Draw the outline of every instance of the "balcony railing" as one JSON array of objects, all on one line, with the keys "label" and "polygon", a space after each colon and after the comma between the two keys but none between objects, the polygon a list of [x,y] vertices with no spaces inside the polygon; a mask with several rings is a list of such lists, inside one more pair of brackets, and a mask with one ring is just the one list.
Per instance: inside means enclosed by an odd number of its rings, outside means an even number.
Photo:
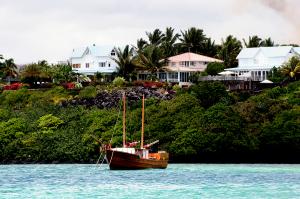
[{"label": "balcony railing", "polygon": [[232,80],[241,81],[249,81],[252,79],[248,77],[229,76],[202,76],[204,77],[200,77],[199,80],[202,81],[234,81]]}]

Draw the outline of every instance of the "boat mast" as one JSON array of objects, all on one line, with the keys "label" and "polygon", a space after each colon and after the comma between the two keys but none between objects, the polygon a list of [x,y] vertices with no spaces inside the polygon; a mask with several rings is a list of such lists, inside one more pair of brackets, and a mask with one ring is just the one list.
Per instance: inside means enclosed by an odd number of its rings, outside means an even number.
[{"label": "boat mast", "polygon": [[144,102],[145,98],[144,100],[144,95],[143,93],[142,104],[142,122],[141,137],[141,149],[143,149],[144,145],[143,147],[144,137]]},{"label": "boat mast", "polygon": [[125,91],[123,94],[123,147],[126,147],[126,100]]}]

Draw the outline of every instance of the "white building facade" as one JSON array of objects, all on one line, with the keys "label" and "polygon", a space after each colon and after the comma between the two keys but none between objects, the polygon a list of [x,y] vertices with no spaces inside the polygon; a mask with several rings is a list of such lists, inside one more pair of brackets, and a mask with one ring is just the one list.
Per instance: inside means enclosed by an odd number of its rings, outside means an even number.
[{"label": "white building facade", "polygon": [[300,56],[300,48],[296,48],[291,46],[280,46],[276,47],[267,47],[249,48],[245,48],[241,51],[237,57],[238,61],[238,68],[229,68],[224,70],[234,72],[236,76],[247,77],[254,81],[261,81],[266,80],[270,71],[275,67],[281,67],[284,63],[288,62],[291,57],[296,56]]},{"label": "white building facade", "polygon": [[83,48],[73,49],[70,59],[73,71],[86,75],[93,75],[98,72],[100,73],[107,74],[111,74],[117,70],[117,65],[113,60],[113,58],[116,58],[116,54],[113,47],[99,46],[94,45]]}]

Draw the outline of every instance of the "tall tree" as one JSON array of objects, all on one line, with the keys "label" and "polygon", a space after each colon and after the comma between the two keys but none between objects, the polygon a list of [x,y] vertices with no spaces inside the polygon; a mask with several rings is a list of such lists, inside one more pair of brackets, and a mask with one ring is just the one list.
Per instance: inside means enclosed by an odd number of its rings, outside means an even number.
[{"label": "tall tree", "polygon": [[180,37],[181,43],[181,52],[188,52],[186,51],[197,53],[203,53],[204,51],[204,43],[205,43],[207,39],[202,29],[198,29],[194,27],[193,27],[185,31],[181,31],[182,37],[181,39]]},{"label": "tall tree", "polygon": [[238,64],[236,57],[240,52],[242,48],[242,44],[241,43],[238,39],[231,35],[230,35],[224,40],[226,41],[222,40],[222,43],[220,49],[218,53],[218,57],[224,61],[225,68],[227,68],[236,67]]},{"label": "tall tree", "polygon": [[137,51],[142,51],[148,44],[148,42],[142,38],[141,38],[137,40]]},{"label": "tall tree", "polygon": [[212,57],[216,57],[217,55],[217,53],[219,46],[215,44],[215,41],[212,41],[211,38],[207,38],[203,45],[204,48],[202,49],[204,50],[203,53],[205,55]]},{"label": "tall tree", "polygon": [[244,46],[248,48],[256,47],[260,47],[262,43],[262,39],[255,35],[256,36],[249,36],[248,40],[247,42],[244,38],[243,40]]},{"label": "tall tree", "polygon": [[280,69],[282,73],[286,76],[288,76],[291,80],[295,80],[299,79],[300,75],[300,58],[295,56],[291,58],[287,63],[283,65],[281,69]]},{"label": "tall tree", "polygon": [[273,40],[269,37],[269,38],[266,39],[261,42],[261,46],[266,47],[273,47],[275,45]]},{"label": "tall tree", "polygon": [[117,70],[118,75],[124,77],[127,81],[131,80],[133,73],[135,69],[136,64],[135,63],[135,58],[133,54],[134,50],[131,46],[130,48],[127,44],[123,50],[119,48],[115,48],[115,53],[116,51],[117,58],[113,58],[113,59],[117,64],[118,65]]},{"label": "tall tree", "polygon": [[8,79],[9,83],[11,79],[11,78],[16,77],[18,73],[17,72],[17,67],[12,58],[5,60],[3,64],[2,65],[3,77]]},{"label": "tall tree", "polygon": [[161,30],[157,29],[156,29],[152,32],[146,32],[146,34],[148,37],[149,42],[152,46],[153,45],[159,46],[162,42],[165,35],[163,34]]},{"label": "tall tree", "polygon": [[30,84],[35,85],[36,85],[39,80],[40,82],[41,67],[36,63],[32,63],[27,65],[22,69],[20,73],[22,80],[23,81]]},{"label": "tall tree", "polygon": [[174,34],[174,29],[171,27],[167,27],[165,32],[164,35],[161,47],[163,51],[164,57],[166,58],[172,56],[176,54],[176,48],[175,44],[177,41],[180,35],[178,33]]},{"label": "tall tree", "polygon": [[78,76],[78,74],[76,74],[72,69],[72,67],[69,62],[68,64],[60,64],[52,66],[53,70],[53,74],[52,77],[54,82],[57,83],[63,83],[68,82],[75,81]]},{"label": "tall tree", "polygon": [[50,82],[52,77],[53,77],[54,68],[49,65],[46,60],[40,60],[42,61],[38,61],[38,63],[37,63],[41,70],[40,73],[39,78],[40,76],[41,81],[48,82]]},{"label": "tall tree", "polygon": [[138,52],[137,65],[139,67],[151,72],[151,78],[152,80],[156,79],[157,72],[162,71],[165,64],[165,62],[163,59],[163,54],[162,49],[154,45],[148,45],[142,52]]}]

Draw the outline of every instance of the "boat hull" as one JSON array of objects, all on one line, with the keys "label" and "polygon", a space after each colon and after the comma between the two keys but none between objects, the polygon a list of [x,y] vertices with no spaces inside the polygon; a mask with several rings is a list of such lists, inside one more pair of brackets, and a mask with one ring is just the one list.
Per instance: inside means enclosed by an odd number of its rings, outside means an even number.
[{"label": "boat hull", "polygon": [[161,160],[153,159],[148,159],[140,158],[139,155],[124,152],[109,150],[107,150],[106,153],[107,161],[111,170],[127,170],[148,169],[152,169],[150,168],[157,169],[163,169],[167,168],[168,163],[168,159],[159,159]]}]

